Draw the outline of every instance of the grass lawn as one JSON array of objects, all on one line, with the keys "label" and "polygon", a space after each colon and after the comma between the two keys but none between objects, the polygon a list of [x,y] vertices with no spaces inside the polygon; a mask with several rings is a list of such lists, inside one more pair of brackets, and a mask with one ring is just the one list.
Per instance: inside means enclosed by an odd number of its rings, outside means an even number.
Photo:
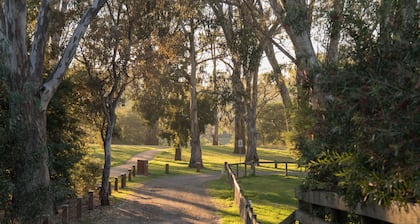
[{"label": "grass lawn", "polygon": [[[127,145],[112,145],[111,154],[112,159],[111,160],[111,166],[117,166],[123,164],[129,159],[135,155],[144,151],[153,150],[160,148],[165,148],[161,146],[149,146]],[[103,161],[104,160],[104,156],[103,145],[93,144],[91,145],[90,146],[90,157],[97,160]]]},{"label": "grass lawn", "polygon": [[294,190],[300,183],[300,178],[291,176],[277,175],[271,175],[269,176],[260,176],[241,178],[239,179],[239,183],[247,199],[252,201],[252,206],[259,222],[262,223],[278,223],[288,217],[293,211],[297,209],[297,201],[294,196]]},{"label": "grass lawn", "polygon": [[[247,198],[251,200],[258,219],[262,223],[277,223],[285,218],[296,209],[296,201],[294,198],[294,189],[299,183],[299,178],[281,175],[277,175],[248,177],[239,179],[242,188]],[[117,193],[113,194],[113,200],[123,200],[125,195],[130,194],[131,186],[138,182],[142,182],[151,178],[157,178],[165,176],[192,174],[196,173],[195,168],[188,168],[190,152],[190,148],[183,148],[181,161],[174,161],[175,150],[169,147],[168,150],[157,155],[154,160],[149,161],[149,177],[134,178],[132,182],[128,183],[127,188]],[[233,195],[229,185],[224,177],[208,183],[208,191],[220,208],[219,214],[222,219],[222,223],[240,223],[239,215],[239,211],[233,200]],[[244,162],[244,155],[233,154],[233,148],[230,146],[202,146],[202,152],[204,167],[200,172],[221,172],[225,161],[232,163]],[[163,148],[160,146],[132,146],[112,145],[112,167],[121,164],[134,155],[143,151]],[[272,160],[293,162],[294,160],[288,150],[283,150],[262,148],[258,148],[258,154],[261,161]],[[103,154],[103,150],[100,146],[92,145],[93,156],[102,160]],[[270,164],[262,167],[257,167],[257,170],[270,171],[274,171],[274,165]],[[165,174],[165,165],[169,163],[170,169],[169,174]],[[276,171],[281,170],[281,164]]]}]

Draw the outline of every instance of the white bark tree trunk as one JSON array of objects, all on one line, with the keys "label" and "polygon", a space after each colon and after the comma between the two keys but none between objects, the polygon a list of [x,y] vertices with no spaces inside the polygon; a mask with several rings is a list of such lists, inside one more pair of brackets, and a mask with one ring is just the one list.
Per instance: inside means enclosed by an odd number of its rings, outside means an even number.
[{"label": "white bark tree trunk", "polygon": [[191,154],[190,158],[189,167],[196,167],[199,163],[199,166],[203,167],[202,154],[200,140],[200,133],[198,121],[198,115],[197,96],[196,83],[197,63],[196,59],[195,36],[195,25],[193,21],[191,21],[190,24],[191,29],[188,34],[189,38],[189,57],[191,69],[190,72],[190,119],[191,125],[190,123],[191,134],[190,138]]},{"label": "white bark tree trunk", "polygon": [[27,0],[4,0],[0,5],[0,43],[2,47],[1,56],[9,72],[8,78],[10,115],[10,129],[16,134],[18,145],[15,150],[19,150],[17,163],[14,169],[16,177],[13,199],[15,216],[22,218],[22,222],[31,223],[43,215],[53,214],[53,199],[50,193],[50,176],[48,168],[49,159],[48,150],[46,146],[46,112],[47,106],[61,82],[64,75],[72,60],[80,39],[84,34],[91,20],[104,4],[105,0],[95,0],[82,17],[74,32],[72,37],[55,69],[49,76],[46,82],[42,83],[45,48],[47,37],[47,31],[51,1],[43,0],[40,7],[35,31],[33,37],[31,52],[27,52],[27,39],[29,35],[27,31]]}]

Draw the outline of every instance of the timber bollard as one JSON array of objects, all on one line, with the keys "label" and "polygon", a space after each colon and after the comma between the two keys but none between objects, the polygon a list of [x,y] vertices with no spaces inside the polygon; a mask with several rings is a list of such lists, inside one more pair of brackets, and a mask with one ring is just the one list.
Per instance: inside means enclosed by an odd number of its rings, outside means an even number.
[{"label": "timber bollard", "polygon": [[114,190],[117,191],[118,191],[118,178],[116,177],[114,181]]},{"label": "timber bollard", "polygon": [[69,206],[68,204],[64,204],[63,206],[62,204],[62,223],[64,224],[68,224],[69,222]]},{"label": "timber bollard", "polygon": [[126,186],[126,175],[127,174],[123,173],[121,175],[121,189],[124,189]]},{"label": "timber bollard", "polygon": [[131,169],[128,169],[128,181],[130,181],[131,183],[132,179],[132,174],[130,173],[132,173]]},{"label": "timber bollard", "polygon": [[111,181],[109,181],[108,186],[108,195],[111,195],[112,193],[112,188]]},{"label": "timber bollard", "polygon": [[82,198],[80,197],[77,198],[76,211],[76,217],[77,219],[81,219],[82,215]]},{"label": "timber bollard", "polygon": [[136,173],[136,167],[134,164],[132,167],[132,176],[135,177]]},{"label": "timber bollard", "polygon": [[142,164],[141,160],[137,160],[137,175],[141,175],[140,171],[141,169],[140,168]]},{"label": "timber bollard", "polygon": [[277,170],[278,166],[278,162],[279,161],[275,160],[275,167]]},{"label": "timber bollard", "polygon": [[285,163],[285,168],[286,176],[288,176],[288,162]]},{"label": "timber bollard", "polygon": [[196,162],[195,167],[196,165],[196,172],[200,172],[201,164],[200,162]]},{"label": "timber bollard", "polygon": [[169,163],[165,164],[165,173],[168,174],[169,174],[169,164],[167,164]]},{"label": "timber bollard", "polygon": [[137,174],[140,175],[148,176],[148,160],[138,160]]},{"label": "timber bollard", "polygon": [[94,204],[93,202],[94,192],[93,190],[89,190],[88,195],[88,210],[93,210],[93,204]]}]

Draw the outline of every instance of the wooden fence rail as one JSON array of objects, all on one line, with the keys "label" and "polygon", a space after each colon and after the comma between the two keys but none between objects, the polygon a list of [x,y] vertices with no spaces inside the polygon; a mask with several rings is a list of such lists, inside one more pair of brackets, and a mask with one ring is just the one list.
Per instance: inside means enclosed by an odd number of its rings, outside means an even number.
[{"label": "wooden fence rail", "polygon": [[341,196],[334,192],[318,191],[306,191],[296,190],[296,197],[298,200],[298,209],[290,215],[287,219],[283,220],[280,224],[291,224],[297,221],[302,224],[330,224],[341,223],[339,224],[353,223],[349,218],[351,216],[363,224],[386,224],[391,223],[400,224],[415,224],[420,223],[420,205],[413,203],[409,203],[405,205],[398,205],[396,202],[387,207],[380,206],[373,204],[358,205],[353,209],[348,207],[343,196]]},{"label": "wooden fence rail", "polygon": [[236,204],[239,208],[241,220],[246,224],[256,224],[260,223],[257,220],[257,215],[255,214],[254,213],[250,203],[245,197],[236,179],[237,179],[236,175],[235,175],[230,166],[226,161],[225,163],[225,169],[227,173],[227,179],[231,186],[233,190],[234,196],[234,200]]},{"label": "wooden fence rail", "polygon": [[[298,169],[294,167],[297,167],[297,163],[295,162],[281,161],[261,161],[256,164],[250,163],[241,162],[243,163],[235,163],[229,164],[230,167],[237,177],[245,177],[250,175],[255,176],[257,172],[257,168],[259,167],[264,168],[268,168],[267,164],[268,165],[272,165],[274,169],[280,169],[279,165],[280,165],[285,168],[281,171],[282,173],[284,169],[285,176],[286,175],[287,176],[291,174],[296,175],[303,175],[306,173],[300,168]],[[276,171],[274,172],[278,172],[280,171]]]}]

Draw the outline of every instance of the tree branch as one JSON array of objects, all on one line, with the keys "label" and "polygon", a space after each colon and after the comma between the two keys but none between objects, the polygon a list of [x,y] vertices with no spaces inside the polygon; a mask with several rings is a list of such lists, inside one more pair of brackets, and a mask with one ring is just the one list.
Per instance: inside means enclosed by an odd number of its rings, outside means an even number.
[{"label": "tree branch", "polygon": [[92,20],[97,14],[104,5],[107,0],[95,0],[94,2],[87,10],[80,20],[72,36],[69,41],[67,46],[64,51],[62,56],[55,68],[41,88],[41,101],[40,110],[46,110],[50,100],[57,90],[58,86],[61,84],[63,77],[69,66],[75,54],[81,39],[84,35],[88,27]]},{"label": "tree branch", "polygon": [[49,16],[51,0],[43,0],[41,4],[38,17],[31,50],[30,57],[30,76],[35,80],[40,81],[42,78],[42,74],[44,62],[45,47],[47,40],[47,31],[49,20]]}]

